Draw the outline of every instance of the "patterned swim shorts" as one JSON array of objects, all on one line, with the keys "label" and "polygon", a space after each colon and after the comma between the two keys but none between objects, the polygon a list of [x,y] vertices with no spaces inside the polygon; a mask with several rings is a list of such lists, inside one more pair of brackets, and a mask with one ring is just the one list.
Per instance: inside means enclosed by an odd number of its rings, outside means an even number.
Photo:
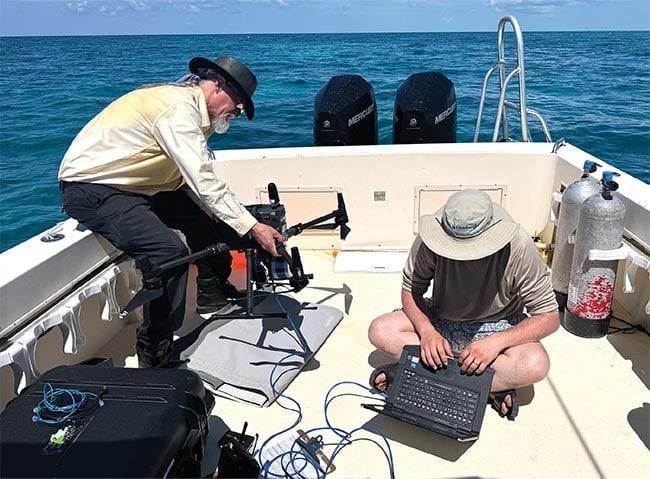
[{"label": "patterned swim shorts", "polygon": [[[454,354],[457,355],[461,352],[472,342],[486,337],[492,334],[509,329],[524,320],[528,316],[524,313],[512,317],[490,322],[472,322],[452,321],[441,319],[435,316],[430,308],[427,315],[429,319],[434,327],[449,343]],[[426,300],[428,305],[430,305],[430,300]],[[402,311],[402,308],[397,309]]]}]

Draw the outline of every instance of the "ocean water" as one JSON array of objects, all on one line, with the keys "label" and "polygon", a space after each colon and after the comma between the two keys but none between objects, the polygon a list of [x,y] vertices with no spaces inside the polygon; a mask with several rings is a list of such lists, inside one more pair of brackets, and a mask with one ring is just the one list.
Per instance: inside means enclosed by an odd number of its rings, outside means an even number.
[{"label": "ocean water", "polygon": [[[0,37],[0,252],[7,249],[65,219],[60,208],[56,175],[61,158],[72,140],[85,123],[115,98],[145,83],[175,80],[187,71],[187,62],[194,56],[214,57],[227,53],[248,64],[258,77],[255,121],[237,120],[226,135],[213,135],[209,143],[215,150],[224,149],[313,145],[313,107],[315,94],[334,75],[359,74],[372,84],[376,97],[379,121],[379,143],[392,142],[392,116],[396,89],[412,72],[440,71],[454,82],[458,104],[458,142],[472,142],[483,76],[496,61],[496,33],[361,34],[98,36],[94,37]],[[527,104],[543,115],[554,140],[562,138],[650,184],[650,32],[524,32]],[[485,113],[481,139],[489,140],[495,114]],[[544,141],[536,120],[530,120],[533,139]],[[509,37],[505,46],[513,45]]]}]

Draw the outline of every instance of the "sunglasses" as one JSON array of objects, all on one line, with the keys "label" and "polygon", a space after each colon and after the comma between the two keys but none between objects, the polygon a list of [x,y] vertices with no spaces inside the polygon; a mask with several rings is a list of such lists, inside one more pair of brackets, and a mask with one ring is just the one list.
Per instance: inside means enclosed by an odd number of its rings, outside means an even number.
[{"label": "sunglasses", "polygon": [[240,113],[244,110],[246,104],[245,100],[239,91],[237,87],[228,82],[223,85],[224,90],[233,101],[237,109],[239,109]]}]

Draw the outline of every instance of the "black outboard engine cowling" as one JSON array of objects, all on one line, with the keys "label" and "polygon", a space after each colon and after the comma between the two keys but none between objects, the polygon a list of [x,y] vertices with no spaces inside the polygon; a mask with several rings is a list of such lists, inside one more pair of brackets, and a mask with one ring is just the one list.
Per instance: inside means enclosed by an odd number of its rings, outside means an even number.
[{"label": "black outboard engine cowling", "polygon": [[393,143],[451,143],[456,142],[457,121],[456,100],[454,85],[446,76],[438,72],[424,72],[410,75],[400,86],[397,91],[394,110],[393,129]]},{"label": "black outboard engine cowling", "polygon": [[316,95],[314,107],[314,145],[319,146],[352,145],[372,145],[377,144],[378,140],[376,103],[373,88],[364,78],[358,75],[341,75],[332,77]]}]

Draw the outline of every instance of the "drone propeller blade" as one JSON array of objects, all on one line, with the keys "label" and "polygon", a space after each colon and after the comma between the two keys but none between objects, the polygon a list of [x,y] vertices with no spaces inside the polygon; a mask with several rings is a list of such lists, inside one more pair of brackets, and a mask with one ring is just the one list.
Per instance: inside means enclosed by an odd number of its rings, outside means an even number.
[{"label": "drone propeller blade", "polygon": [[280,203],[279,202],[279,195],[278,190],[275,184],[271,182],[271,183],[268,184],[268,192],[271,205],[272,204]]},{"label": "drone propeller blade", "polygon": [[336,221],[340,224],[345,224],[349,221],[343,195],[341,192],[337,192],[337,198],[339,214]]},{"label": "drone propeller blade", "polygon": [[291,247],[291,271],[293,276],[290,281],[296,292],[301,290],[309,284],[309,279],[311,275],[305,275],[298,247]]},{"label": "drone propeller blade", "polygon": [[291,247],[291,254],[292,264],[295,270],[294,274],[299,277],[304,276],[304,272],[302,263],[298,247]]}]

